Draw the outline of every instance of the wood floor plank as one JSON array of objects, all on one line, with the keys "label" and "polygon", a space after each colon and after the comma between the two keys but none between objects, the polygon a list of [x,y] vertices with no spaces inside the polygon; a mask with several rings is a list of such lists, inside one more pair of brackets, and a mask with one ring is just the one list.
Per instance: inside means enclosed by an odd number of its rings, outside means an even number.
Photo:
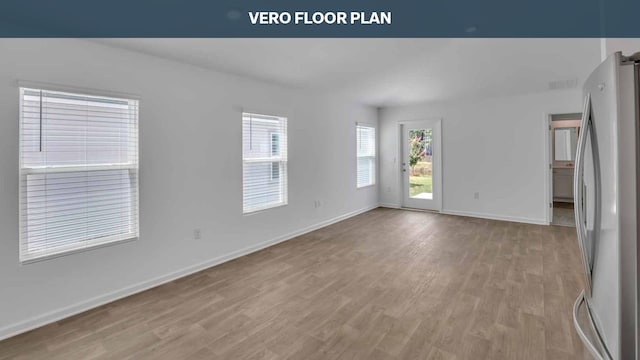
[{"label": "wood floor plank", "polygon": [[237,359],[241,360],[312,359],[448,359],[498,360],[527,359],[585,359],[587,355],[572,327],[571,306],[582,285],[575,230],[570,228],[513,223],[432,213],[379,208],[235,260],[0,342],[0,359]]}]

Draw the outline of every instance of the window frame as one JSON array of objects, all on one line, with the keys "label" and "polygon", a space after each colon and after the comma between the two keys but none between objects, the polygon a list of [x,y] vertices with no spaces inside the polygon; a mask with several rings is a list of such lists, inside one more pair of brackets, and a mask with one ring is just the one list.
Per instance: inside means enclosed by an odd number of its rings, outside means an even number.
[{"label": "window frame", "polygon": [[[251,111],[244,108],[241,112],[241,154],[243,171],[242,184],[242,215],[250,215],[281,207],[288,205],[288,145],[285,146],[284,155],[282,147],[283,135],[285,144],[288,144],[288,124],[289,118],[286,114],[280,115],[274,115],[271,113]],[[248,163],[258,163],[269,164],[269,173],[268,180],[269,184],[277,183],[278,179],[273,178],[274,163],[278,165],[279,178],[282,182],[281,197],[282,201],[270,203],[260,206],[255,206],[246,208],[244,204],[245,200],[244,197],[245,193],[244,188],[245,179],[244,174],[244,166]],[[284,134],[274,131],[269,131],[268,134],[269,155],[261,158],[245,158],[244,149],[244,117],[253,115],[267,119],[271,118],[284,122],[284,126],[280,125],[284,129]],[[273,135],[278,135],[278,150],[277,155],[274,155],[273,148]]]},{"label": "window frame", "polygon": [[[376,186],[377,182],[377,161],[378,156],[377,145],[377,128],[375,125],[368,123],[363,123],[355,122],[355,128],[356,166],[355,173],[356,171],[356,189],[362,189],[370,187]],[[373,150],[373,155],[361,156],[358,155],[360,143],[358,141],[358,136],[359,128],[364,128],[373,129],[373,139],[374,143]],[[358,182],[358,172],[359,162],[360,158],[364,158],[372,160],[373,166],[371,180],[368,184],[361,185]]]},{"label": "window frame", "polygon": [[[26,183],[28,175],[37,174],[56,174],[68,172],[92,172],[106,170],[124,170],[135,173],[135,180],[131,188],[131,217],[136,229],[132,232],[124,235],[110,235],[57,246],[52,250],[26,252],[28,237],[23,233],[22,224],[26,224],[25,214],[26,208],[26,201],[22,190],[18,189],[19,205],[19,243],[18,256],[20,264],[24,265],[119,244],[137,240],[140,236],[140,202],[139,198],[140,178],[140,158],[139,154],[140,132],[139,128],[140,118],[140,97],[136,95],[76,87],[55,85],[33,82],[18,81],[17,86],[19,101],[18,117],[19,127],[18,140],[19,152],[19,185]],[[26,166],[23,162],[23,136],[24,126],[23,103],[25,90],[30,91],[42,91],[64,93],[74,96],[103,98],[134,102],[136,107],[134,134],[135,142],[135,152],[134,161],[122,163],[75,165]]]}]

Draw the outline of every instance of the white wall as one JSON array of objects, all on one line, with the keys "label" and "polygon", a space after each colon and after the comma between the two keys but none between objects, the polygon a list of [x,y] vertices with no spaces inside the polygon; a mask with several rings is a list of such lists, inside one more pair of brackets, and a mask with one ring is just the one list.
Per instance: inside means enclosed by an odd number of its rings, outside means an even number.
[{"label": "white wall", "polygon": [[605,60],[608,56],[618,51],[621,51],[623,55],[628,56],[640,51],[640,38],[602,38],[601,41],[601,60]]},{"label": "white wall", "polygon": [[[3,39],[0,45],[0,338],[52,320],[236,255],[344,215],[377,206],[377,187],[356,190],[355,121],[377,124],[377,109],[347,103],[322,94],[312,94],[211,71],[81,40]],[[18,91],[16,79],[136,94],[141,96],[140,129],[140,209],[141,236],[138,241],[115,245],[27,265],[18,263]],[[289,205],[248,216],[242,216],[241,118],[240,107],[289,116]],[[192,239],[193,228],[202,229],[202,240]],[[323,206],[314,209],[314,200],[320,200]]]},{"label": "white wall", "polygon": [[[438,118],[442,118],[443,170],[443,212],[527,222],[542,223],[546,221],[546,201],[547,182],[545,175],[546,158],[545,127],[546,114],[580,112],[582,103],[580,89],[569,90],[476,100],[463,100],[398,107],[385,108],[379,111],[381,156],[380,161],[380,203],[389,206],[399,206],[401,202],[401,186],[398,175],[398,122]],[[474,199],[474,192],[479,192],[479,199]]]}]

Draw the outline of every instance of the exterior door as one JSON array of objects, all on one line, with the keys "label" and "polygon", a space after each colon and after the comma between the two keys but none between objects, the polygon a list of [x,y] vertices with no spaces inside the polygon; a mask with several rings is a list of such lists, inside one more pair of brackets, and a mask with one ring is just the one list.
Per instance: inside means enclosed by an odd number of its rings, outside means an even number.
[{"label": "exterior door", "polygon": [[403,194],[403,207],[430,210],[441,210],[441,132],[441,120],[426,121],[408,122],[401,124],[401,144],[402,150],[401,174]]}]

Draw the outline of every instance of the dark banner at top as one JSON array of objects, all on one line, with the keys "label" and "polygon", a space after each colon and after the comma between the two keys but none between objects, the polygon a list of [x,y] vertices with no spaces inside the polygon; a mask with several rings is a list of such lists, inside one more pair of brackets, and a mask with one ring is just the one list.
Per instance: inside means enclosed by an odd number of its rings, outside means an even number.
[{"label": "dark banner at top", "polygon": [[640,11],[640,0],[413,0],[227,0],[0,0],[0,37],[640,37],[638,18]]}]

